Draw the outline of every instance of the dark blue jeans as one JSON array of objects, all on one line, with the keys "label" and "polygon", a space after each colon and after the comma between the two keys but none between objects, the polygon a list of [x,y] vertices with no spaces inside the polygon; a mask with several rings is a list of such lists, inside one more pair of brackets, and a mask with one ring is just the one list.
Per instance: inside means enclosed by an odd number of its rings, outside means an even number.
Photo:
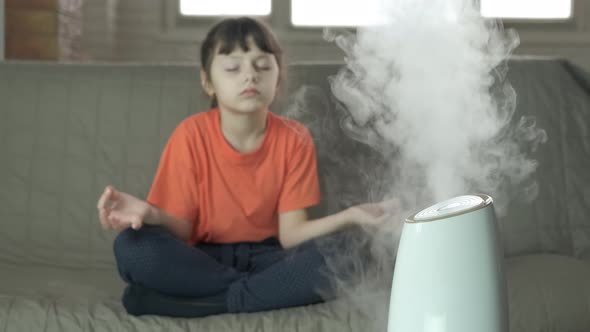
[{"label": "dark blue jeans", "polygon": [[161,228],[156,226],[144,226],[139,230],[127,229],[121,232],[114,241],[114,251],[119,272],[125,282],[132,283],[154,290],[166,295],[184,297],[204,297],[225,292],[226,305],[228,312],[254,312],[310,304],[323,301],[322,295],[329,294],[330,280],[324,269],[325,261],[318,249],[315,241],[309,241],[294,248],[284,250],[276,238],[270,238],[261,242],[248,242],[232,244],[199,244],[193,247],[188,245]]}]

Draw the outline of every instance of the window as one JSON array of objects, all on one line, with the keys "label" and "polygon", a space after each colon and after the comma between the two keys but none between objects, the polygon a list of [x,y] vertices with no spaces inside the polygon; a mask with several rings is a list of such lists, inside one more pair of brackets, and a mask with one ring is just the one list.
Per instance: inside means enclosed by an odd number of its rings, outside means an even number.
[{"label": "window", "polygon": [[383,19],[377,10],[378,6],[374,0],[353,1],[331,0],[291,0],[291,21],[293,25],[298,26],[359,26],[373,24]]},{"label": "window", "polygon": [[481,12],[484,17],[495,17],[521,19],[569,19],[572,15],[572,0],[480,0]]},{"label": "window", "polygon": [[184,16],[223,16],[240,15],[263,16],[271,14],[271,0],[212,0],[180,0],[180,13]]},{"label": "window", "polygon": [[[375,0],[342,1],[338,0],[291,0],[291,20],[294,26],[354,26],[371,24],[379,21],[379,10]],[[482,16],[512,19],[569,19],[572,15],[572,0],[479,0]]]},{"label": "window", "polygon": [[[178,0],[178,11],[181,17],[195,16],[199,17],[208,16],[237,16],[241,15],[260,16],[266,16],[285,23],[297,27],[352,26],[358,26],[374,24],[384,21],[386,18],[383,10],[379,11],[378,3],[386,0],[278,0]],[[481,12],[484,17],[495,17],[507,19],[530,20],[566,20],[573,16],[573,0],[479,0]],[[272,13],[273,4],[277,7]]]}]

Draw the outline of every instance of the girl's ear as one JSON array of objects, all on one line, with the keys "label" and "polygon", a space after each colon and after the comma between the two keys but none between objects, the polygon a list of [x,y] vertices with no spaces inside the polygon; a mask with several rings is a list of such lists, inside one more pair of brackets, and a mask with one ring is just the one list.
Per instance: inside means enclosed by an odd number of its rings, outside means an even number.
[{"label": "girl's ear", "polygon": [[214,90],[210,81],[209,80],[205,71],[201,69],[200,72],[201,85],[209,97],[212,97],[214,94]]}]

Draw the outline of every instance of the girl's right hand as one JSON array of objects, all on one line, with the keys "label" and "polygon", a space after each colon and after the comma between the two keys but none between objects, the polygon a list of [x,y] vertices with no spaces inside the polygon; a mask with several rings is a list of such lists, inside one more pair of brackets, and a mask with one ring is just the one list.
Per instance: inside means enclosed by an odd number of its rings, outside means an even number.
[{"label": "girl's right hand", "polygon": [[151,207],[147,202],[124,192],[120,192],[111,186],[107,186],[99,199],[97,207],[99,212],[99,219],[104,229],[109,229],[122,230],[130,226],[136,230],[142,227]]}]

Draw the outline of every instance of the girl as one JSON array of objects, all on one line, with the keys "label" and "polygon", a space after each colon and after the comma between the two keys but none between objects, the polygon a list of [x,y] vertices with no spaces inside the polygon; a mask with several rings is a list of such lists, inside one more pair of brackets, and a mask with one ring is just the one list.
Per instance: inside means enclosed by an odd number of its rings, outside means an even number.
[{"label": "girl", "polygon": [[114,242],[114,252],[120,276],[128,283],[121,300],[131,315],[154,314],[181,317],[196,317],[227,312],[251,312],[316,303],[322,300],[318,292],[327,290],[329,281],[320,271],[325,262],[316,247],[315,240],[353,224],[380,224],[384,215],[380,204],[365,204],[313,221],[307,221],[306,208],[318,203],[320,199],[314,144],[309,132],[300,124],[269,112],[269,107],[283,78],[282,52],[274,36],[265,25],[251,18],[224,19],[211,29],[201,47],[201,84],[213,102],[210,110],[190,116],[179,124],[170,137],[164,150],[150,191],[145,201],[110,186],[106,187],[98,202],[100,220],[104,228],[121,230]]}]

